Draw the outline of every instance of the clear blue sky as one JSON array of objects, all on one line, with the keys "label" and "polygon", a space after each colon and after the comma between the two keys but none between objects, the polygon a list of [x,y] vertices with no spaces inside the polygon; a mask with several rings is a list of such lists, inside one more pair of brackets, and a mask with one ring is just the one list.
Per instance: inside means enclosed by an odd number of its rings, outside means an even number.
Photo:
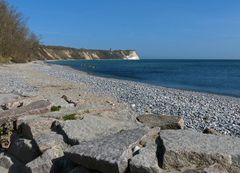
[{"label": "clear blue sky", "polygon": [[136,49],[142,58],[222,58],[229,59],[240,58],[240,0],[6,0],[23,13],[31,30],[41,37],[42,43],[47,44],[68,46],[80,48],[109,49]]}]

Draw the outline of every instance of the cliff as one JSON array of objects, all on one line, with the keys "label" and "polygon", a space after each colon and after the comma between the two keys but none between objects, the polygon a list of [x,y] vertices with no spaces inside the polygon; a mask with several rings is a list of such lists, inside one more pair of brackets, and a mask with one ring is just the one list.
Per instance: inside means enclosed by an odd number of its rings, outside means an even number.
[{"label": "cliff", "polygon": [[99,50],[85,49],[81,49],[71,48],[59,46],[40,46],[35,54],[35,55],[37,58],[38,59],[48,59],[52,60],[59,59],[124,59],[137,60],[140,58],[139,57],[136,52],[137,51],[131,50],[113,50],[115,51],[109,50]]}]

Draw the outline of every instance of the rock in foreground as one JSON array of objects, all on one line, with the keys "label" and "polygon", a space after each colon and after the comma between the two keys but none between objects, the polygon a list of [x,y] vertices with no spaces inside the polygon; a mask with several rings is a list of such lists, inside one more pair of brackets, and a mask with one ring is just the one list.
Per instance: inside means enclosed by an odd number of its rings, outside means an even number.
[{"label": "rock in foreground", "polygon": [[229,170],[233,170],[234,169],[240,171],[240,139],[228,136],[222,136],[208,135],[189,130],[165,130],[161,132],[161,138],[165,147],[164,160],[163,165],[165,169],[170,170],[180,169],[186,167],[200,167],[198,166],[204,167],[212,165],[217,163]]},{"label": "rock in foreground", "polygon": [[87,168],[97,170],[101,172],[121,173],[125,172],[128,166],[128,161],[132,156],[132,150],[143,136],[147,134],[147,129],[142,129],[136,128],[138,129],[127,130],[121,131],[115,134],[105,137],[101,139],[94,140],[87,142],[83,142],[78,145],[72,147],[65,152],[66,157],[67,157],[74,162],[83,166]]},{"label": "rock in foreground", "polygon": [[138,115],[137,120],[147,126],[152,127],[160,127],[162,129],[183,129],[184,127],[184,121],[182,117],[180,116],[166,116],[162,115],[160,116],[152,114],[145,114],[140,116],[139,117]]}]

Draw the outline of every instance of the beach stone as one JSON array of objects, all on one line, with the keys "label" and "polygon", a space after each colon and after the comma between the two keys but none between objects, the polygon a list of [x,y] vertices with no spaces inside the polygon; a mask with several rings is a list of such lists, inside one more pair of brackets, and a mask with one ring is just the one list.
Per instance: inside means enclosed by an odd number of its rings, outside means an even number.
[{"label": "beach stone", "polygon": [[0,172],[3,173],[9,173],[9,170],[0,166]]},{"label": "beach stone", "polygon": [[145,114],[137,117],[137,120],[147,126],[152,127],[160,127],[162,129],[183,129],[184,127],[184,122],[183,117],[179,116],[169,116],[161,115],[149,114]]},{"label": "beach stone", "polygon": [[141,139],[139,143],[141,147],[139,151],[131,160],[129,164],[130,170],[131,173],[159,173],[162,171],[159,166],[158,161],[159,160],[161,156],[158,152],[158,148],[162,146],[162,143],[158,140],[160,140],[159,132],[160,134],[160,128],[154,128],[150,130],[147,135],[146,135]]},{"label": "beach stone", "polygon": [[10,120],[14,121],[19,117],[23,115],[26,115],[39,114],[48,112],[50,109],[51,103],[49,101],[43,100],[39,100],[41,101],[37,101],[30,104],[29,105],[18,108],[5,111],[1,112],[0,113],[0,125],[4,124],[6,121]]},{"label": "beach stone", "polygon": [[8,170],[10,171],[8,172],[15,173],[23,172],[24,168],[24,164],[22,163],[14,157],[5,153],[1,153],[0,156],[0,167],[2,167]]},{"label": "beach stone", "polygon": [[18,132],[22,134],[24,138],[29,139],[33,139],[42,134],[43,134],[51,132],[51,127],[54,121],[56,121],[56,119],[44,117],[40,117],[39,115],[30,115],[32,116],[27,116],[19,117],[17,120],[17,128]]},{"label": "beach stone", "polygon": [[205,128],[203,131],[204,134],[209,134],[216,135],[220,135],[215,129],[211,128]]},{"label": "beach stone", "polygon": [[160,135],[164,145],[164,150],[162,150],[162,154],[164,158],[163,163],[163,168],[169,170],[176,169],[180,169],[184,167],[195,167],[200,165],[206,167],[217,163],[223,166],[224,168],[229,169],[232,167],[234,167],[240,171],[240,152],[239,148],[240,144],[240,138],[227,136],[223,136],[209,135],[196,132],[192,130],[166,130],[162,131]]},{"label": "beach stone", "polygon": [[5,110],[15,109],[23,106],[26,106],[32,103],[37,101],[45,99],[41,96],[35,96],[33,97],[21,98],[12,100],[10,101],[4,103],[6,104],[2,104],[2,106],[4,109]]},{"label": "beach stone", "polygon": [[92,173],[90,171],[83,167],[79,166],[80,167],[77,167],[70,171],[69,173]]},{"label": "beach stone", "polygon": [[54,162],[56,162],[57,158],[61,158],[63,156],[63,152],[62,149],[57,148],[53,148],[44,152],[43,154],[27,164],[26,165],[25,172],[28,173],[50,173],[54,172],[55,168]]},{"label": "beach stone", "polygon": [[1,153],[0,158],[0,166],[4,168],[8,169],[14,164],[11,158],[6,155],[3,154],[5,153]]},{"label": "beach stone", "polygon": [[136,155],[131,159],[130,164],[130,172],[133,173],[160,173],[161,171],[161,169],[158,164],[157,151],[157,146],[153,144],[149,145],[147,145],[147,146],[141,149],[140,150],[139,154]]},{"label": "beach stone", "polygon": [[67,146],[67,144],[65,144],[64,140],[62,135],[57,134],[54,132],[48,132],[50,133],[45,133],[40,135],[35,138],[35,141],[38,147],[42,153],[49,149],[56,147],[59,147],[63,149],[64,150]]},{"label": "beach stone", "polygon": [[84,141],[88,141],[106,136],[112,134],[116,133],[122,130],[131,129],[136,128],[138,125],[136,123],[129,121],[128,122],[124,121],[115,120],[110,118],[86,115],[82,120],[67,121],[65,122],[60,122],[55,129],[57,129],[58,133],[62,134],[66,137],[69,144],[74,145],[79,144],[79,143]]},{"label": "beach stone", "polygon": [[0,104],[1,106],[5,104],[14,100],[16,100],[20,98],[20,96],[15,94],[9,93],[1,93],[0,96]]},{"label": "beach stone", "polygon": [[12,141],[10,146],[8,150],[8,153],[12,155],[22,162],[25,163],[29,163],[27,162],[31,161],[40,155],[40,152],[35,142],[31,140],[20,138],[17,139]]},{"label": "beach stone", "polygon": [[147,134],[148,130],[144,129],[137,128],[137,129],[126,130],[98,139],[86,142],[82,142],[78,145],[74,146],[70,148],[65,151],[65,156],[74,162],[83,166],[83,167],[99,171],[105,173],[111,172],[112,173],[124,173],[128,166],[128,162],[132,155],[132,149],[135,147],[142,137]]}]

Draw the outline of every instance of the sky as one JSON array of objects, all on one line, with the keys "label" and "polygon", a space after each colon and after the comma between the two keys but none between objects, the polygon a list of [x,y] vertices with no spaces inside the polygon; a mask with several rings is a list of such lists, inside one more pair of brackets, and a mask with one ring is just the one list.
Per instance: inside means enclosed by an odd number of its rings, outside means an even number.
[{"label": "sky", "polygon": [[164,59],[171,58],[198,59],[202,58],[215,59],[240,59],[240,0],[6,0],[24,15],[26,22],[32,31],[40,37],[41,43],[49,45],[59,45],[79,48],[104,49],[133,49],[137,51],[141,58],[160,58]]}]

